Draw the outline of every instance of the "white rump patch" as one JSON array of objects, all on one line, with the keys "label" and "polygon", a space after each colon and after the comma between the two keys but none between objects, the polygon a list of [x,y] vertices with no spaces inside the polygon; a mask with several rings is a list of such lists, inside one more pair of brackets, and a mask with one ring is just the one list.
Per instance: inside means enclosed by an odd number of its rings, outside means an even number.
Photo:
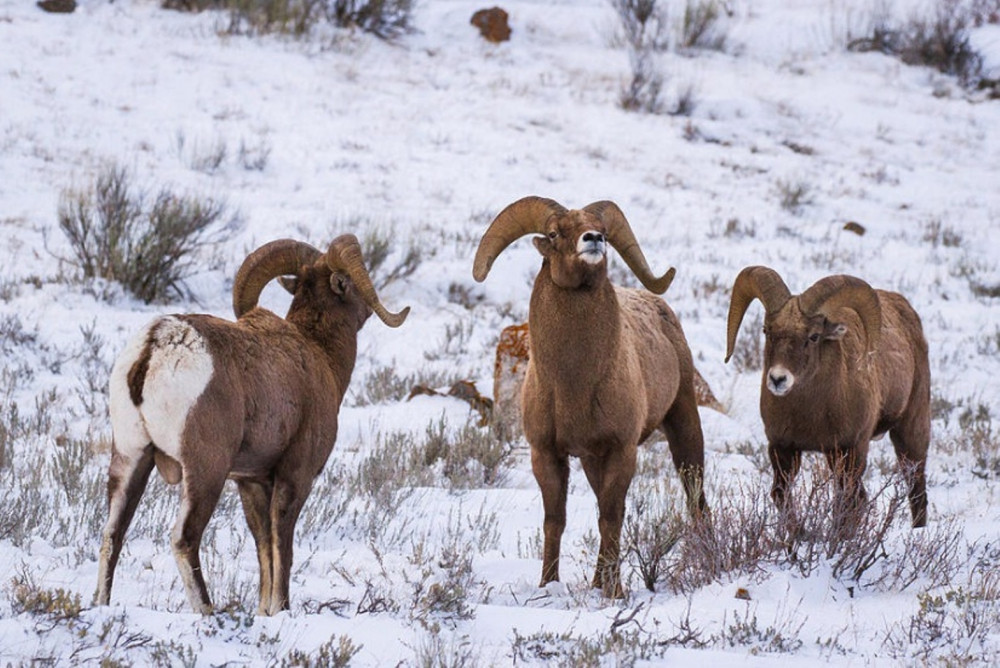
[{"label": "white rump patch", "polygon": [[[189,324],[173,316],[166,316],[151,323],[131,341],[116,363],[111,377],[111,413],[117,449],[124,454],[135,457],[150,440],[163,452],[180,461],[181,439],[189,412],[204,391],[213,374],[213,363],[204,338]],[[151,329],[154,333],[151,353],[142,394],[144,400],[138,408],[132,404],[127,381],[127,374],[141,354]]]},{"label": "white rump patch", "polygon": [[160,320],[154,320],[131,338],[116,360],[109,377],[109,409],[114,439],[114,447],[122,456],[131,461],[136,460],[151,440],[139,411],[132,403],[127,381],[128,373],[139,357],[145,345],[149,330]]}]

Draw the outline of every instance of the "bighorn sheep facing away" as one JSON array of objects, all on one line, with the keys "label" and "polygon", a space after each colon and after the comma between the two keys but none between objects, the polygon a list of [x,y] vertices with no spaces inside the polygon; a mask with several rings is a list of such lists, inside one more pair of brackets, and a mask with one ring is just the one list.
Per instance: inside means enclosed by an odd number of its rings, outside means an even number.
[{"label": "bighorn sheep facing away", "polygon": [[[108,605],[115,570],[125,536],[154,464],[168,484],[182,483],[180,511],[171,536],[172,546],[190,604],[200,613],[210,614],[212,606],[200,565],[199,542],[228,477],[236,482],[248,525],[255,540],[260,570],[259,614],[270,615],[288,608],[294,526],[315,478],[325,464],[336,440],[339,407],[355,364],[358,332],[373,310],[388,326],[400,326],[410,309],[393,314],[383,308],[365,268],[357,239],[352,234],[336,238],[325,253],[299,241],[285,240],[270,242],[252,253],[238,271],[233,288],[234,323],[207,315],[176,315],[157,318],[129,343],[113,367],[110,382],[110,410],[114,438],[108,485],[109,518],[103,532],[96,603]],[[272,279],[291,275],[294,279],[281,281],[294,296],[285,319],[255,305],[263,288]]]},{"label": "bighorn sheep facing away", "polygon": [[910,483],[909,500],[914,528],[927,524],[925,466],[930,434],[930,377],[927,346],[919,317],[901,294],[875,289],[861,279],[843,275],[825,277],[800,295],[793,296],[775,270],[754,265],[741,270],[733,287],[729,312],[726,362],[731,358],[741,321],[751,301],[759,299],[765,308],[765,350],[760,405],[774,476],[771,496],[779,508],[785,508],[791,484],[797,472],[803,451],[823,451],[841,489],[856,506],[867,499],[862,480],[870,441],[888,431],[899,462]]},{"label": "bighorn sheep facing away", "polygon": [[524,433],[531,446],[532,469],[541,490],[544,509],[544,547],[541,586],[559,579],[560,540],[565,526],[570,455],[578,457],[598,500],[600,545],[593,584],[609,596],[622,596],[619,570],[620,538],[626,495],[635,470],[638,444],[658,427],[666,433],[675,466],[680,473],[692,514],[708,510],[702,488],[704,460],[703,438],[694,388],[692,357],[677,317],[662,299],[647,291],[613,287],[607,273],[606,243],[614,247],[647,289],[661,295],[673,280],[674,268],[658,279],[652,274],[628,223],[618,206],[609,201],[594,202],[580,210],[568,210],[551,199],[528,197],[511,204],[496,217],[482,238],[474,261],[473,278],[483,282],[497,256],[511,243],[526,234],[540,234],[533,242],[544,259],[534,283],[529,310],[530,359],[522,392]]}]

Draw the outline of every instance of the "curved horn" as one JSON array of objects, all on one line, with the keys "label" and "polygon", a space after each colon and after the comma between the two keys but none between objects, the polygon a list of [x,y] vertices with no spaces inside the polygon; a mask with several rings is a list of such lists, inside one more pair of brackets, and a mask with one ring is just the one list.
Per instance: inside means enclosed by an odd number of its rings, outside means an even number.
[{"label": "curved horn", "polygon": [[382,305],[363,261],[360,245],[355,235],[351,234],[346,234],[338,237],[332,242],[325,257],[327,265],[332,271],[342,270],[349,276],[359,293],[375,314],[387,325],[391,327],[398,327],[405,321],[410,310],[408,306],[398,313],[390,312]]},{"label": "curved horn", "polygon": [[289,239],[283,239],[267,243],[251,253],[243,262],[234,280],[232,296],[234,314],[238,318],[256,306],[261,292],[267,283],[279,276],[298,273],[302,265],[312,265],[323,253],[309,244]]},{"label": "curved horn", "polygon": [[733,285],[727,325],[727,350],[725,362],[729,361],[734,351],[736,338],[744,315],[751,302],[755,299],[760,299],[767,314],[776,312],[791,298],[791,294],[783,280],[774,270],[763,266],[751,266],[743,269],[738,275]]},{"label": "curved horn", "polygon": [[496,216],[482,237],[474,260],[473,275],[477,282],[482,282],[488,274],[494,261],[503,250],[514,241],[525,235],[535,233],[544,233],[544,226],[550,215],[561,215],[567,211],[564,207],[553,200],[535,196],[528,196],[509,205]]},{"label": "curved horn", "polygon": [[677,271],[672,267],[662,276],[657,278],[652,272],[624,214],[614,202],[604,200],[592,203],[582,209],[601,220],[607,228],[607,240],[616,250],[644,286],[653,293],[662,294],[667,290]]},{"label": "curved horn", "polygon": [[830,318],[840,308],[848,308],[854,310],[859,316],[865,329],[868,353],[874,351],[878,346],[881,335],[882,316],[879,299],[873,288],[866,282],[858,278],[845,275],[835,275],[821,279],[803,293],[798,300],[803,313],[810,315],[820,313]]}]

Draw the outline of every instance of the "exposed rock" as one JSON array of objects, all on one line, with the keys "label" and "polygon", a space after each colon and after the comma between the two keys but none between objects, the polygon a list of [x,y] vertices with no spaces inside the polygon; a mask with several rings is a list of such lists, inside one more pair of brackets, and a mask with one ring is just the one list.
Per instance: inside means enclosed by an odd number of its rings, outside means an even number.
[{"label": "exposed rock", "polygon": [[43,10],[50,13],[70,13],[74,12],[77,6],[76,0],[41,0],[35,4]]},{"label": "exposed rock", "polygon": [[494,424],[500,433],[513,440],[520,437],[522,433],[521,400],[521,389],[529,360],[528,335],[528,323],[509,326],[502,330],[496,351],[494,370],[494,385],[493,389],[494,405],[493,416]]},{"label": "exposed rock", "polygon": [[485,39],[491,42],[497,43],[510,40],[511,30],[508,23],[508,13],[500,7],[491,7],[493,8],[479,10],[473,14],[470,23],[478,28]]}]

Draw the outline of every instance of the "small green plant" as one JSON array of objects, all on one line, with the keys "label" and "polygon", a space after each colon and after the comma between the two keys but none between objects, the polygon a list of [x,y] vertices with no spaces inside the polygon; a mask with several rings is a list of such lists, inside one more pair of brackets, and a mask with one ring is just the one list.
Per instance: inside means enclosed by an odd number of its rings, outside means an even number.
[{"label": "small green plant", "polygon": [[230,226],[219,226],[226,212],[225,205],[219,201],[179,195],[164,187],[150,199],[132,185],[130,173],[122,166],[111,164],[99,171],[93,192],[68,190],[63,192],[58,211],[58,225],[68,240],[74,256],[64,260],[82,271],[84,278],[98,278],[118,282],[128,291],[146,303],[167,301],[172,297],[186,297],[185,279],[195,271],[193,258],[204,244],[223,240]]}]

